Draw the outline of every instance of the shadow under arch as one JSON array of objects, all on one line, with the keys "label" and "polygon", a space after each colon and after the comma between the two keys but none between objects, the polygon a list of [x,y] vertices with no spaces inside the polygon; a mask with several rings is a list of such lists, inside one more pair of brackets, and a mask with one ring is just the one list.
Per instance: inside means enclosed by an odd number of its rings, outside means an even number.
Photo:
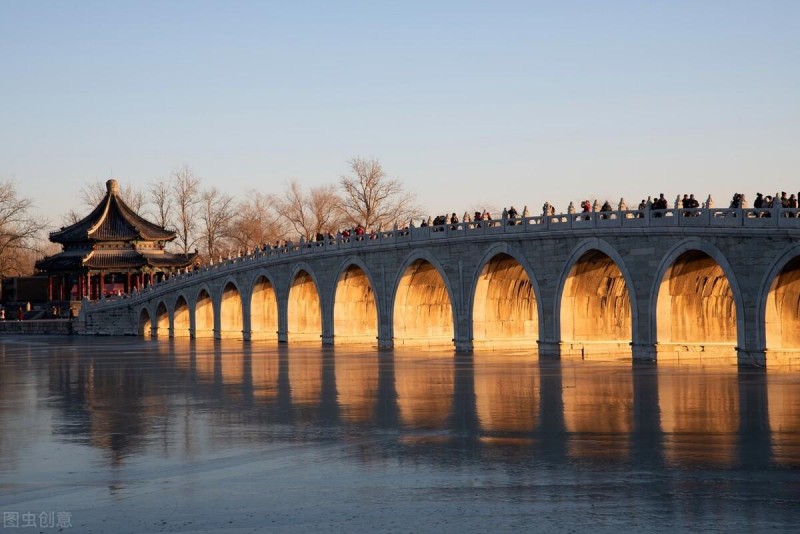
[{"label": "shadow under arch", "polygon": [[782,359],[781,356],[796,358],[800,355],[800,244],[796,244],[785,250],[772,264],[760,286],[758,297],[758,310],[757,347],[766,351],[771,360]]},{"label": "shadow under arch", "polygon": [[169,337],[169,326],[170,322],[168,309],[165,302],[162,300],[157,304],[155,311],[155,337],[165,338]]},{"label": "shadow under arch", "polygon": [[142,307],[139,312],[137,331],[137,334],[147,339],[151,338],[152,332],[152,324],[151,315],[149,311],[146,307]]},{"label": "shadow under arch", "polygon": [[229,277],[224,282],[222,291],[220,295],[219,312],[220,317],[219,334],[219,339],[243,339],[243,303],[242,294],[235,280]]},{"label": "shadow under arch", "polygon": [[265,340],[278,341],[279,317],[278,301],[275,280],[266,270],[258,270],[250,286],[250,340]]},{"label": "shadow under arch", "polygon": [[523,255],[506,243],[495,243],[486,251],[477,266],[470,287],[468,314],[470,318],[471,338],[476,349],[487,348],[495,349],[506,348],[536,348],[540,337],[541,326],[543,322],[543,311],[540,305],[541,295],[537,279],[533,270]]},{"label": "shadow under arch", "polygon": [[560,352],[562,357],[580,356],[586,358],[612,354],[630,357],[632,340],[638,339],[637,302],[632,276],[623,259],[614,247],[607,242],[598,238],[591,238],[583,241],[576,246],[563,266],[555,299],[554,319],[555,337],[560,343]]},{"label": "shadow under arch", "polygon": [[287,340],[291,342],[321,342],[322,330],[322,307],[318,281],[312,269],[304,262],[300,262],[293,270],[289,279],[287,306]]},{"label": "shadow under arch", "polygon": [[214,305],[211,292],[207,285],[203,284],[197,290],[195,294],[194,303],[192,308],[194,317],[194,328],[193,337],[197,339],[214,338],[215,314]]},{"label": "shadow under arch", "polygon": [[179,293],[176,298],[174,303],[172,317],[172,337],[190,337],[190,314],[188,301],[183,293]]},{"label": "shadow under arch", "polygon": [[426,250],[419,250],[411,253],[401,265],[396,275],[391,300],[392,317],[391,330],[395,345],[439,347],[454,347],[456,314],[452,289],[441,263]]},{"label": "shadow under arch", "polygon": [[[656,346],[658,359],[673,359],[736,358],[736,347],[745,347],[744,311],[740,287],[732,268],[724,254],[711,243],[697,238],[688,238],[677,243],[664,254],[654,279],[651,291],[649,318],[652,341]],[[694,287],[694,293],[680,290]]]},{"label": "shadow under arch", "polygon": [[350,257],[341,263],[335,279],[336,281],[329,302],[333,302],[333,330],[334,340],[337,345],[346,344],[361,345],[366,344],[373,345],[377,344],[380,317],[378,299],[376,294],[374,280],[370,271],[362,260],[356,257]]}]

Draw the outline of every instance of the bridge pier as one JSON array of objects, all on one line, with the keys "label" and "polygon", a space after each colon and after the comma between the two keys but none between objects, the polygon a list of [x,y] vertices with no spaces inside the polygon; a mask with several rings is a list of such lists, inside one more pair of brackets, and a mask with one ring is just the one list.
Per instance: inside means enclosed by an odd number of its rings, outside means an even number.
[{"label": "bridge pier", "polygon": [[324,334],[320,336],[322,345],[334,345],[334,335]]},{"label": "bridge pier", "polygon": [[561,355],[561,342],[546,341],[538,340],[538,349],[539,357],[552,358],[560,359]]},{"label": "bridge pier", "polygon": [[392,337],[379,336],[377,339],[378,343],[378,347],[384,349],[390,349],[394,348],[394,342]]},{"label": "bridge pier", "polygon": [[473,351],[474,347],[473,340],[471,339],[462,339],[464,340],[455,339],[454,342],[455,347],[455,351],[459,353],[468,353]]},{"label": "bridge pier", "polygon": [[766,349],[744,349],[737,346],[737,362],[739,366],[760,367],[766,367]]},{"label": "bridge pier", "polygon": [[657,348],[655,344],[651,343],[631,343],[632,354],[632,358],[634,361],[647,362],[653,362],[657,360]]}]

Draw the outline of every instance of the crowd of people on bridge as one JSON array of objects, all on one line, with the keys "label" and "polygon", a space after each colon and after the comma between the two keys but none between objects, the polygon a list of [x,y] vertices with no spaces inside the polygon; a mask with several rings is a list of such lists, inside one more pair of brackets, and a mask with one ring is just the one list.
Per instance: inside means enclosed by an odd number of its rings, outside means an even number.
[{"label": "crowd of people on bridge", "polygon": [[[542,205],[541,217],[563,220],[566,217],[589,220],[595,212],[602,219],[614,217],[613,212],[625,212],[625,217],[645,218],[648,214],[655,218],[664,217],[670,208],[669,203],[664,193],[642,199],[636,210],[630,211],[622,197],[615,206],[607,199],[601,205],[597,199],[580,201],[580,211],[576,210],[574,203],[570,202],[565,213],[557,215],[555,206],[548,201]],[[383,230],[368,229],[361,224],[332,233],[317,233],[310,241],[301,237],[296,243],[291,240],[280,240],[247,250],[227,254],[227,257],[209,258],[204,262],[198,261],[193,267],[194,271],[203,267],[269,251],[286,251],[301,247],[311,247],[337,243],[378,239]],[[488,209],[464,212],[460,218],[455,212],[422,218],[419,223],[420,228],[430,227],[431,231],[437,231],[520,225],[532,215],[526,205],[521,213],[513,206],[503,209],[499,218],[494,218]],[[773,195],[765,195],[757,192],[749,217],[771,217],[775,209],[788,210],[781,214],[785,217],[800,217],[798,202],[800,195],[782,193]],[[713,201],[710,194],[702,204],[691,192],[677,195],[672,208],[680,211],[680,215],[686,217],[699,216],[702,209],[713,208]],[[729,205],[731,209],[749,208],[745,194],[735,192]],[[382,233],[406,235],[416,227],[413,220],[406,226],[393,228]]]}]

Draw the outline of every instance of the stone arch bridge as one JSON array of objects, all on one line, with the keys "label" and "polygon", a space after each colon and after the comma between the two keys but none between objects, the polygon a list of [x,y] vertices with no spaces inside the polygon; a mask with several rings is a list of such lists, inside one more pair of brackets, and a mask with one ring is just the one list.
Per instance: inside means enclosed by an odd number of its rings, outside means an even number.
[{"label": "stone arch bridge", "polygon": [[638,211],[556,215],[387,231],[368,236],[272,248],[172,276],[135,295],[83,304],[76,330],[86,334],[134,334],[157,337],[230,338],[294,343],[369,344],[381,347],[408,346],[447,347],[462,351],[477,349],[531,349],[543,356],[584,357],[621,353],[639,360],[732,357],[742,364],[764,365],[793,359],[800,351],[800,219],[796,210],[713,209]]}]

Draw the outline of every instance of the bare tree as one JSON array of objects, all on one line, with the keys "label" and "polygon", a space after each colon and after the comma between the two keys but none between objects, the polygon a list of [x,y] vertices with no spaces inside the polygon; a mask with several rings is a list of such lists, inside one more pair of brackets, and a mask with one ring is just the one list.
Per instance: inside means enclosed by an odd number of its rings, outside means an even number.
[{"label": "bare tree", "polygon": [[341,209],[342,199],[338,194],[334,185],[326,185],[315,188],[312,188],[309,193],[309,205],[312,216],[315,223],[314,234],[322,234],[333,233],[340,229],[344,223]]},{"label": "bare tree", "polygon": [[356,157],[349,161],[352,175],[340,177],[340,184],[343,194],[342,210],[349,224],[362,224],[368,229],[386,228],[394,224],[404,225],[413,217],[419,216],[420,211],[415,204],[415,194],[406,190],[400,180],[388,177],[378,160]]},{"label": "bare tree", "polygon": [[195,176],[190,167],[185,165],[171,173],[171,188],[176,212],[175,216],[176,220],[177,244],[183,254],[189,254],[192,249],[196,247],[198,241],[197,232],[197,220],[202,200],[200,188],[201,180]]},{"label": "bare tree", "polygon": [[73,209],[68,212],[62,216],[62,222],[64,227],[69,226],[78,222],[83,219],[87,215],[81,213]]},{"label": "bare tree", "polygon": [[[94,182],[88,182],[80,189],[80,197],[83,204],[87,207],[91,209],[95,208],[103,199],[108,191],[105,182],[97,180]],[[146,202],[146,196],[144,191],[139,188],[135,187],[130,183],[126,183],[119,192],[120,196],[125,203],[129,207],[138,214],[141,214]],[[71,212],[65,217],[69,220],[75,219],[75,213]],[[81,220],[83,216],[77,218],[74,222]]]},{"label": "bare tree", "polygon": [[338,206],[342,203],[333,186],[321,186],[306,192],[298,182],[293,179],[289,184],[282,197],[276,200],[276,210],[295,232],[307,240],[312,240],[318,234],[336,230],[340,224],[341,218]]},{"label": "bare tree", "polygon": [[173,216],[172,189],[168,181],[158,180],[149,185],[147,192],[150,207],[149,214],[153,219],[156,224],[164,228],[173,226],[172,220]]},{"label": "bare tree", "polygon": [[235,246],[242,249],[252,249],[277,240],[286,238],[286,224],[275,209],[276,201],[272,196],[259,193],[255,191],[249,191],[244,199],[238,204],[235,215],[228,232],[230,238]]},{"label": "bare tree", "polygon": [[29,213],[33,203],[30,199],[18,197],[15,184],[12,180],[0,181],[0,275],[7,276],[30,274],[33,270],[33,262],[41,244],[40,234],[50,222],[38,219]]},{"label": "bare tree", "polygon": [[225,248],[223,242],[235,213],[234,209],[235,205],[233,197],[212,187],[211,189],[203,192],[200,213],[200,219],[203,223],[203,238],[205,251],[209,258],[214,258],[221,254]]},{"label": "bare tree", "polygon": [[80,190],[80,198],[83,205],[89,208],[94,208],[99,204],[106,195],[107,191],[105,184],[98,179],[93,182],[86,182]]}]

